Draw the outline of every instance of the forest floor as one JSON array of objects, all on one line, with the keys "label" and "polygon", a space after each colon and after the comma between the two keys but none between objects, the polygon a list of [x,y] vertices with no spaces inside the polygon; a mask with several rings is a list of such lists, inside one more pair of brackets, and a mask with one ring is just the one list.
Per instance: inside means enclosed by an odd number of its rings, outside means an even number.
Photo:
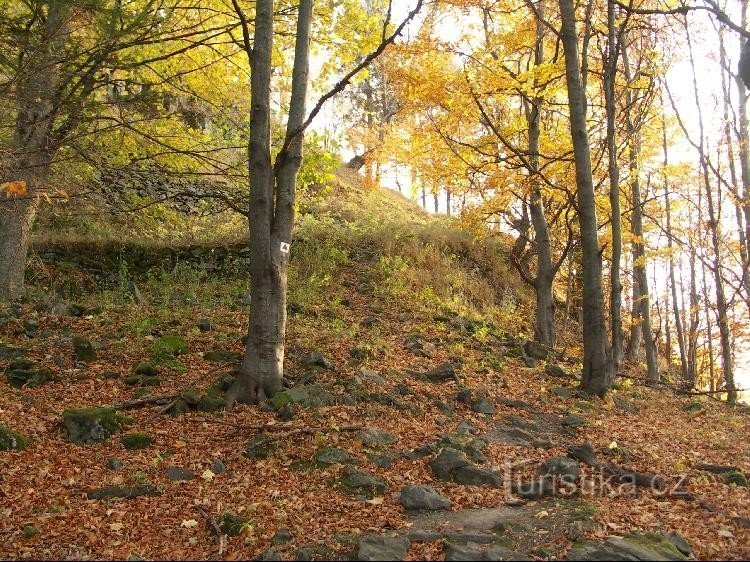
[{"label": "forest floor", "polygon": [[[679,396],[669,389],[651,389],[625,378],[606,400],[585,396],[577,390],[575,349],[555,361],[560,370],[523,356],[510,313],[503,328],[459,314],[446,315],[444,307],[410,307],[407,301],[373,291],[371,272],[380,262],[351,259],[338,270],[336,299],[296,308],[290,316],[287,356],[288,382],[295,388],[276,404],[285,408],[237,406],[231,412],[190,410],[176,417],[163,412],[176,396],[192,387],[199,395],[235,369],[248,316],[242,307],[188,303],[154,304],[133,302],[95,306],[92,298],[81,309],[36,299],[0,313],[0,372],[18,355],[51,372],[55,379],[38,386],[11,387],[4,376],[0,381],[0,425],[32,438],[25,450],[0,452],[0,558],[61,559],[270,559],[367,558],[362,539],[386,554],[398,553],[408,535],[406,560],[521,557],[529,559],[564,559],[576,542],[642,533],[679,533],[698,559],[750,559],[750,490],[741,475],[750,473],[750,416],[745,408],[730,409],[710,399]],[[122,410],[125,435],[142,432],[152,438],[141,449],[127,450],[118,434],[85,447],[71,443],[62,416],[67,408],[120,405],[138,396],[165,400]],[[573,446],[589,443],[602,466],[582,464],[575,489],[562,486],[538,499],[519,497],[507,484],[532,481],[544,460],[568,456]],[[405,485],[426,485],[451,502],[450,509],[427,514],[406,511],[399,495]],[[162,337],[175,335],[188,345],[160,366],[157,378],[133,378],[133,367],[154,361]],[[440,477],[433,461],[448,447],[467,454],[472,475]],[[658,475],[661,486],[624,486],[598,478],[614,465],[633,472]],[[145,492],[131,499],[91,499],[92,491],[110,486]],[[77,361],[73,347],[74,335],[91,340],[96,356]],[[737,467],[738,473],[714,474],[701,464]],[[235,526],[224,515],[229,511],[239,516]],[[390,537],[381,545],[371,535]],[[448,363],[455,372],[435,370]],[[467,478],[485,485],[459,484]]]}]

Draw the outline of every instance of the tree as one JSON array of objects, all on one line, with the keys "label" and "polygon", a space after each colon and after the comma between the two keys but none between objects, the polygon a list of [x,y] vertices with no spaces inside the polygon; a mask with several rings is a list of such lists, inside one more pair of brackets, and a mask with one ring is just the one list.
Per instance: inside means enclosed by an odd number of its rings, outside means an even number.
[{"label": "tree", "polygon": [[559,0],[561,23],[560,36],[565,55],[566,80],[568,88],[568,102],[570,114],[570,129],[574,150],[578,207],[582,256],[583,296],[583,343],[584,351],[582,388],[586,391],[603,397],[610,389],[614,379],[611,351],[607,337],[602,290],[602,266],[598,235],[595,195],[586,117],[586,100],[580,65],[574,1],[570,0]]},{"label": "tree", "polygon": [[[274,161],[272,157],[271,134],[271,101],[272,57],[274,46],[274,0],[256,0],[253,47],[249,47],[249,33],[245,22],[246,47],[251,66],[251,110],[248,161],[250,184],[250,247],[252,255],[250,270],[252,299],[246,348],[237,383],[227,392],[226,401],[229,408],[236,402],[256,404],[274,396],[282,387],[287,315],[287,278],[295,212],[296,180],[302,159],[302,149],[305,131],[326,102],[345,89],[354,76],[371,64],[402,32],[407,23],[415,17],[423,5],[421,0],[390,36],[387,32],[388,21],[384,27],[381,44],[319,99],[310,114],[306,118],[306,109],[313,14],[313,0],[301,0],[298,7],[290,104],[284,141]],[[239,6],[235,4],[239,18],[246,20]]]}]

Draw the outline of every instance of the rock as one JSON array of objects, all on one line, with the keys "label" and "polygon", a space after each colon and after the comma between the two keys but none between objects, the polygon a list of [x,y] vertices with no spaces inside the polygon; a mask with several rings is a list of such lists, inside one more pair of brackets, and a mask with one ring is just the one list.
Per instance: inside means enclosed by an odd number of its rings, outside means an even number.
[{"label": "rock", "polygon": [[497,404],[517,409],[526,410],[531,410],[531,405],[526,402],[520,400],[510,399],[500,396],[498,396],[495,400]]},{"label": "rock", "polygon": [[51,370],[38,366],[34,362],[24,358],[16,358],[11,361],[4,371],[8,384],[15,388],[27,387],[32,388],[38,387],[55,379]]},{"label": "rock", "polygon": [[0,426],[0,451],[15,450],[23,450],[30,444],[31,440],[28,438],[1,425]]},{"label": "rock", "polygon": [[122,432],[122,419],[114,409],[108,408],[91,407],[93,408],[68,409],[63,412],[63,419],[70,441],[80,445],[87,445],[103,441],[114,434]]},{"label": "rock", "polygon": [[291,421],[295,416],[295,412],[294,407],[290,404],[285,404],[276,414],[277,418],[282,421]]},{"label": "rock", "polygon": [[368,456],[368,460],[373,464],[379,467],[387,469],[391,467],[395,463],[398,458],[398,456],[394,454],[385,452],[385,453],[372,455]]},{"label": "rock", "polygon": [[153,442],[153,438],[146,434],[142,433],[135,433],[126,435],[121,438],[121,442],[126,450],[136,450],[148,448]]},{"label": "rock", "polygon": [[153,365],[148,363],[144,363],[137,365],[134,369],[134,374],[143,377],[156,377],[159,373],[159,369]]},{"label": "rock", "polygon": [[203,412],[216,412],[224,409],[225,405],[223,397],[213,394],[209,392],[201,398],[196,407],[197,410]]},{"label": "rock", "polygon": [[73,351],[74,359],[81,362],[88,363],[96,361],[97,355],[93,345],[89,339],[81,336],[76,336],[72,338]]},{"label": "rock", "polygon": [[281,554],[276,552],[271,549],[265,551],[258,557],[255,560],[262,562],[267,562],[282,561],[283,559]]},{"label": "rock", "polygon": [[365,496],[369,499],[383,494],[389,486],[387,482],[381,478],[372,474],[347,467],[339,481],[345,490],[351,493]]},{"label": "rock", "polygon": [[220,392],[227,392],[233,385],[236,381],[236,376],[231,373],[224,373],[218,377],[212,386],[215,389]]},{"label": "rock", "polygon": [[27,354],[27,350],[24,348],[12,346],[0,346],[0,360],[11,360],[23,357]]},{"label": "rock", "polygon": [[514,560],[520,560],[524,559],[515,554],[509,547],[499,544],[494,544],[489,547],[485,554],[484,560],[491,561]]},{"label": "rock", "polygon": [[217,459],[212,463],[210,470],[216,475],[225,473],[227,470],[226,466],[221,460]]},{"label": "rock", "polygon": [[688,557],[692,557],[692,549],[685,539],[677,532],[670,532],[665,538],[671,542],[684,556]]},{"label": "rock", "polygon": [[369,351],[365,348],[359,347],[355,347],[350,350],[350,356],[352,360],[361,362],[367,359],[369,355]]},{"label": "rock", "polygon": [[188,343],[182,338],[172,335],[166,335],[152,342],[151,351],[154,357],[161,358],[175,358],[188,352]]},{"label": "rock", "polygon": [[544,371],[547,376],[558,378],[571,378],[568,374],[563,368],[558,365],[554,364],[547,364]]},{"label": "rock", "polygon": [[431,382],[435,383],[444,382],[450,380],[457,380],[457,375],[454,366],[450,363],[445,363],[432,370],[425,373],[424,377]]},{"label": "rock", "polygon": [[203,357],[206,361],[218,363],[239,363],[242,359],[242,354],[240,353],[224,350],[218,350],[204,353]]},{"label": "rock", "polygon": [[487,485],[499,488],[503,486],[502,478],[495,472],[472,465],[467,465],[454,470],[451,475],[453,481],[459,484],[476,486]]},{"label": "rock", "polygon": [[304,359],[303,362],[306,366],[311,368],[316,367],[318,368],[329,369],[333,367],[333,365],[320,351],[310,352]]},{"label": "rock", "polygon": [[360,383],[367,381],[379,386],[387,385],[385,379],[376,372],[375,371],[363,368],[359,372],[355,377],[356,382]]},{"label": "rock", "polygon": [[597,460],[595,451],[589,443],[585,443],[580,445],[569,446],[567,451],[569,456],[574,459],[578,460],[592,467],[597,467],[602,464]]},{"label": "rock", "polygon": [[329,391],[320,385],[312,384],[313,385],[298,386],[284,390],[274,395],[270,402],[274,409],[279,410],[288,404],[299,404],[304,408],[317,408],[331,406],[337,403],[336,397]]},{"label": "rock", "polygon": [[298,548],[295,554],[294,560],[300,562],[318,560],[327,560],[331,559],[331,551],[326,547],[318,545],[314,545],[310,546],[306,546]]},{"label": "rock", "polygon": [[261,434],[253,437],[248,440],[245,445],[245,456],[254,459],[265,459],[274,454],[278,447],[277,442],[270,436],[265,434]]},{"label": "rock", "polygon": [[240,536],[245,530],[250,521],[248,518],[242,517],[231,511],[225,511],[221,516],[219,524],[223,533],[231,537]]},{"label": "rock", "polygon": [[445,561],[468,561],[483,560],[485,555],[484,551],[478,544],[456,544],[451,542],[447,542],[445,548]]},{"label": "rock", "polygon": [[464,453],[455,449],[449,448],[443,448],[437,456],[429,464],[432,471],[439,480],[452,481],[452,474],[456,469],[470,465],[469,461]]},{"label": "rock", "polygon": [[428,510],[432,511],[441,510],[447,510],[451,508],[452,502],[448,499],[440,495],[432,488],[427,486],[407,485],[400,491],[400,501],[406,510]]},{"label": "rock", "polygon": [[120,372],[111,370],[107,370],[102,373],[103,378],[106,380],[115,380],[120,378]]},{"label": "rock", "polygon": [[86,492],[87,499],[92,500],[107,500],[120,498],[125,499],[133,499],[142,496],[154,496],[159,494],[155,487],[148,485],[141,485],[143,486],[128,487],[114,486],[95,489]]},{"label": "rock", "polygon": [[662,535],[646,534],[635,534],[620,538],[610,538],[604,542],[592,541],[577,541],[567,555],[567,560],[576,561],[621,560],[630,560],[634,561],[647,560],[676,561],[687,560],[686,556],[667,538]]},{"label": "rock", "polygon": [[326,465],[335,465],[337,464],[342,465],[355,464],[355,461],[347,451],[341,448],[327,447],[316,452],[315,457],[316,462]]},{"label": "rock", "polygon": [[551,391],[554,395],[560,398],[568,399],[573,397],[573,389],[566,387],[554,387]]},{"label": "rock", "polygon": [[580,468],[578,462],[572,459],[565,457],[553,457],[541,464],[539,468],[539,474],[542,476],[552,476],[559,477],[563,482],[570,483],[574,483],[578,478],[580,474]]},{"label": "rock", "polygon": [[189,469],[178,467],[171,466],[166,469],[166,475],[169,480],[174,481],[190,481],[195,479],[195,474]]},{"label": "rock", "polygon": [[374,317],[366,317],[359,323],[363,326],[369,328],[379,323],[378,319]]},{"label": "rock", "polygon": [[497,411],[496,407],[490,403],[486,397],[480,397],[472,402],[471,406],[473,411],[484,414],[491,415],[496,413]]},{"label": "rock", "polygon": [[39,327],[38,321],[33,318],[27,318],[23,320],[22,325],[25,335],[29,338],[33,338],[37,334]]},{"label": "rock", "polygon": [[733,471],[722,475],[722,479],[724,483],[730,485],[734,485],[742,487],[748,487],[748,480],[746,476],[743,472],[739,471]]},{"label": "rock", "polygon": [[524,363],[527,368],[536,368],[538,364],[538,360],[530,357],[524,356],[523,355],[522,359]]},{"label": "rock", "polygon": [[699,399],[694,399],[689,402],[683,406],[683,410],[689,413],[695,413],[701,411],[703,408],[703,404]]},{"label": "rock", "polygon": [[476,433],[476,428],[468,421],[464,420],[457,426],[456,431],[456,435],[470,435]]},{"label": "rock", "polygon": [[212,326],[211,322],[207,319],[200,319],[197,324],[197,326],[200,332],[205,333],[212,331]]},{"label": "rock", "polygon": [[390,537],[378,535],[368,535],[360,541],[357,552],[357,561],[399,561],[405,558],[411,546],[410,540],[406,537]]},{"label": "rock", "polygon": [[276,546],[286,544],[293,541],[294,537],[290,531],[286,528],[280,528],[275,534],[272,539],[272,545]]},{"label": "rock", "polygon": [[554,494],[554,488],[549,480],[545,478],[540,478],[540,479],[527,483],[520,484],[520,485],[513,483],[511,486],[512,491],[524,499],[531,500],[538,500]]},{"label": "rock", "polygon": [[360,441],[364,447],[373,448],[385,447],[393,444],[397,441],[397,437],[390,433],[379,428],[369,427],[357,434],[356,439]]},{"label": "rock", "polygon": [[112,471],[116,472],[122,469],[124,466],[123,462],[116,458],[109,458],[106,463],[106,468]]},{"label": "rock", "polygon": [[635,414],[639,414],[639,408],[631,401],[619,396],[613,395],[613,401],[614,405],[620,410],[627,413]]},{"label": "rock", "polygon": [[586,420],[582,416],[575,414],[567,414],[560,422],[561,426],[577,429],[584,426],[586,424]]},{"label": "rock", "polygon": [[540,360],[545,360],[550,356],[550,351],[548,347],[539,342],[533,341],[526,341],[523,347],[523,350],[526,356],[533,359]]},{"label": "rock", "polygon": [[168,411],[169,415],[173,417],[176,417],[189,412],[191,408],[189,404],[183,400],[177,400]]}]

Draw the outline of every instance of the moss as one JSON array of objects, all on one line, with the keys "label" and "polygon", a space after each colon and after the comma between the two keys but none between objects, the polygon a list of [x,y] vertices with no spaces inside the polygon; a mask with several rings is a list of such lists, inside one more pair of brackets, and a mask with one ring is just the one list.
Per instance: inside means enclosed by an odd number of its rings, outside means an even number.
[{"label": "moss", "polygon": [[176,417],[186,413],[190,411],[190,405],[183,400],[178,400],[168,411],[169,415]]},{"label": "moss", "polygon": [[229,511],[225,511],[221,516],[220,525],[222,532],[229,536],[235,537],[241,535],[246,530],[250,523],[250,519],[240,516],[233,512]]},{"label": "moss", "polygon": [[285,390],[277,393],[271,398],[270,402],[274,409],[278,411],[285,407],[287,405],[292,403],[293,401],[289,394]]},{"label": "moss", "polygon": [[140,383],[142,387],[156,387],[160,386],[161,382],[159,378],[155,376],[149,377],[143,377]]},{"label": "moss", "polygon": [[193,405],[197,405],[201,398],[201,394],[199,390],[194,388],[190,388],[181,393],[181,399],[188,404]]},{"label": "moss", "polygon": [[746,476],[743,472],[739,471],[732,471],[734,472],[727,473],[722,476],[724,482],[729,485],[734,485],[744,487],[748,487],[748,481]]},{"label": "moss", "polygon": [[135,450],[144,449],[150,446],[153,442],[153,438],[146,434],[142,433],[135,433],[126,435],[121,438],[121,441],[125,449],[130,450]]},{"label": "moss", "polygon": [[207,412],[214,412],[219,411],[224,409],[224,400],[222,397],[218,396],[208,393],[201,398],[196,407],[198,411]]},{"label": "moss", "polygon": [[126,385],[133,386],[140,384],[144,376],[140,375],[136,374],[137,375],[132,375],[125,378],[123,381]]},{"label": "moss", "polygon": [[22,358],[16,358],[5,368],[5,374],[9,385],[16,388],[27,387],[34,388],[54,380],[52,372],[47,368],[39,367],[32,361]]},{"label": "moss", "polygon": [[151,376],[156,376],[160,373],[157,367],[149,363],[138,364],[134,369],[134,374],[138,375],[150,377]]},{"label": "moss", "polygon": [[683,410],[689,413],[695,413],[701,411],[703,408],[703,403],[698,400],[693,400],[683,406]]},{"label": "moss", "polygon": [[34,537],[40,533],[39,529],[32,525],[28,525],[24,527],[23,531],[23,535],[25,539],[30,539]]},{"label": "moss", "polygon": [[74,351],[75,360],[87,363],[96,361],[97,355],[92,344],[89,339],[80,336],[72,337],[72,343]]},{"label": "moss", "polygon": [[221,374],[212,387],[222,392],[228,391],[236,381],[236,377],[229,373]]},{"label": "moss", "polygon": [[186,341],[180,337],[167,335],[169,336],[164,336],[153,342],[151,349],[151,351],[154,357],[171,357],[173,358],[182,355],[188,351],[188,345]]},{"label": "moss", "polygon": [[134,392],[133,397],[133,399],[137,400],[145,397],[151,394],[152,392],[150,389],[146,388],[139,388]]},{"label": "moss", "polygon": [[23,450],[29,445],[30,439],[20,434],[8,429],[1,425],[0,426],[0,451],[5,450]]},{"label": "moss", "polygon": [[71,441],[78,444],[86,445],[103,441],[113,434],[122,432],[123,419],[113,408],[91,407],[89,408],[76,408],[66,409],[63,413],[63,419]]}]

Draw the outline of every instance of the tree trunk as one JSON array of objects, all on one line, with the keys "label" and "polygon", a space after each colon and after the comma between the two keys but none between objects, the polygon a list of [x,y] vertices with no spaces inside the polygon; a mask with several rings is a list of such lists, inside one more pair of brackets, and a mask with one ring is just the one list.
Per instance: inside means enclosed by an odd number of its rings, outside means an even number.
[{"label": "tree trunk", "polygon": [[286,325],[287,273],[293,226],[296,179],[302,161],[303,127],[305,117],[309,64],[310,36],[313,7],[313,0],[301,0],[299,4],[291,100],[284,148],[278,155],[275,167],[271,167],[270,136],[270,88],[272,71],[271,60],[273,45],[273,0],[258,0],[256,4],[255,35],[252,63],[252,106],[249,154],[251,186],[250,217],[251,277],[252,299],[247,345],[237,384],[227,394],[227,402],[258,403],[272,397],[282,386]]},{"label": "tree trunk", "polygon": [[586,122],[586,102],[579,63],[574,0],[559,0],[562,21],[561,38],[565,55],[566,78],[570,113],[570,128],[573,141],[582,254],[583,278],[583,342],[584,352],[582,389],[592,394],[603,396],[610,390],[614,377],[611,352],[608,345],[602,290],[602,264],[598,237],[595,198],[588,133]]}]

